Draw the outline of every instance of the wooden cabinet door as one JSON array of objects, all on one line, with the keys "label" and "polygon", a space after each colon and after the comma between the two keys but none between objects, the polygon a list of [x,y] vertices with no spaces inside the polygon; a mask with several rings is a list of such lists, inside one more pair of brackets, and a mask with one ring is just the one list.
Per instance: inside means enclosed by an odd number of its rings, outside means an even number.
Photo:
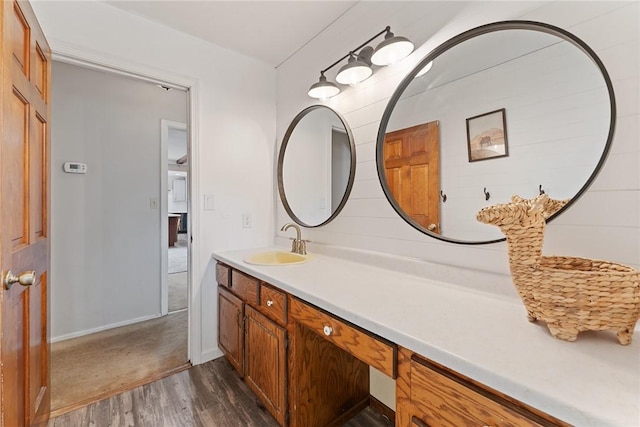
[{"label": "wooden cabinet door", "polygon": [[222,287],[218,287],[218,342],[219,346],[229,361],[240,374],[244,376],[244,344],[243,321],[243,301]]},{"label": "wooden cabinet door", "polygon": [[[49,92],[51,52],[29,3],[7,0],[0,3],[0,225],[0,283],[1,340],[0,345],[0,397],[1,425],[8,426],[46,425],[50,406],[47,275],[49,267],[48,215],[49,197],[49,119],[50,115]],[[9,287],[4,283],[10,272],[23,279]],[[35,271],[35,275],[20,273]]]},{"label": "wooden cabinet door", "polygon": [[286,409],[286,403],[285,399],[286,393],[285,385],[286,371],[286,348],[285,344],[286,330],[252,308],[247,305],[245,329],[246,333],[245,350],[246,359],[245,374],[245,381],[261,400],[269,411],[281,425],[284,425]]}]

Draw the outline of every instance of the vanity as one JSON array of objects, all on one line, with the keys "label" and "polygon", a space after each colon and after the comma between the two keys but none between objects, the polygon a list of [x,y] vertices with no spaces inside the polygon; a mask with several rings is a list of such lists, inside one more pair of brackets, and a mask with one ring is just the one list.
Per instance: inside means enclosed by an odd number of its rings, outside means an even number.
[{"label": "vanity", "polygon": [[[517,297],[470,291],[452,283],[409,274],[364,262],[315,253],[313,260],[299,265],[281,266],[252,265],[242,261],[261,249],[252,249],[215,253],[219,298],[219,344],[227,358],[281,425],[300,426],[339,426],[369,404],[369,365],[396,381],[395,417],[397,426],[524,425],[632,426],[640,421],[638,402],[640,342],[637,338],[630,346],[618,346],[614,334],[583,335],[574,344],[552,338],[543,325],[531,326]],[[465,272],[482,280],[482,272]]]}]

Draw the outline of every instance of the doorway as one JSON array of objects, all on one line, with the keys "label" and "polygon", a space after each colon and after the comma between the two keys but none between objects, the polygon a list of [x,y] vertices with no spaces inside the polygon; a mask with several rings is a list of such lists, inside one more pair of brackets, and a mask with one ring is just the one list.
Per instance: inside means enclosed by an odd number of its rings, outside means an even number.
[{"label": "doorway", "polygon": [[[183,89],[172,88],[109,70],[91,68],[54,60],[52,75],[52,102],[55,125],[52,130],[52,277],[51,302],[52,356],[52,416],[189,367],[187,309],[171,314],[162,310],[162,261],[168,245],[161,246],[162,236],[168,234],[161,184],[169,179],[161,174],[161,120],[187,123],[189,92]],[[66,174],[61,165],[68,161],[86,164],[86,174]],[[60,399],[66,391],[72,393]]]},{"label": "doorway", "polygon": [[167,229],[167,236],[162,235],[161,242],[161,249],[163,253],[162,262],[161,311],[163,315],[187,309],[188,303],[189,253],[189,197],[190,166],[188,152],[188,130],[185,123],[162,119],[161,124],[161,199],[163,224],[166,220],[167,226],[161,225],[163,231]]}]

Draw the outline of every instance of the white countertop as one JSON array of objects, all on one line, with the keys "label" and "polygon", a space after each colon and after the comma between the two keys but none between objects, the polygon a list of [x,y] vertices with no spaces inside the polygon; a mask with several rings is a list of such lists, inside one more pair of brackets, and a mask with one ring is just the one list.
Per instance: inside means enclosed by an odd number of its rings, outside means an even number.
[{"label": "white countertop", "polygon": [[249,265],[242,260],[249,256],[274,247],[214,253],[214,258],[284,290],[344,319],[560,419],[577,426],[613,426],[640,427],[640,332],[637,327],[631,345],[620,346],[613,331],[580,333],[576,342],[568,342],[552,338],[544,322],[528,323],[523,305],[519,299],[504,295],[482,292],[416,275],[315,253],[315,259],[305,264],[282,266]]}]

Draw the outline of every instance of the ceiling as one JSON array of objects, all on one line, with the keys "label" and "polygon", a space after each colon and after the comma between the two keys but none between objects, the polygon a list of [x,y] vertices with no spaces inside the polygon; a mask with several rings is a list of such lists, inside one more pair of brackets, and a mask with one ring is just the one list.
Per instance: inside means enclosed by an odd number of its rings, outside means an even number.
[{"label": "ceiling", "polygon": [[118,1],[104,0],[107,4],[208,41],[215,44],[260,60],[274,67],[278,67],[323,30],[357,3],[357,1],[208,1],[175,0],[171,1]]}]

